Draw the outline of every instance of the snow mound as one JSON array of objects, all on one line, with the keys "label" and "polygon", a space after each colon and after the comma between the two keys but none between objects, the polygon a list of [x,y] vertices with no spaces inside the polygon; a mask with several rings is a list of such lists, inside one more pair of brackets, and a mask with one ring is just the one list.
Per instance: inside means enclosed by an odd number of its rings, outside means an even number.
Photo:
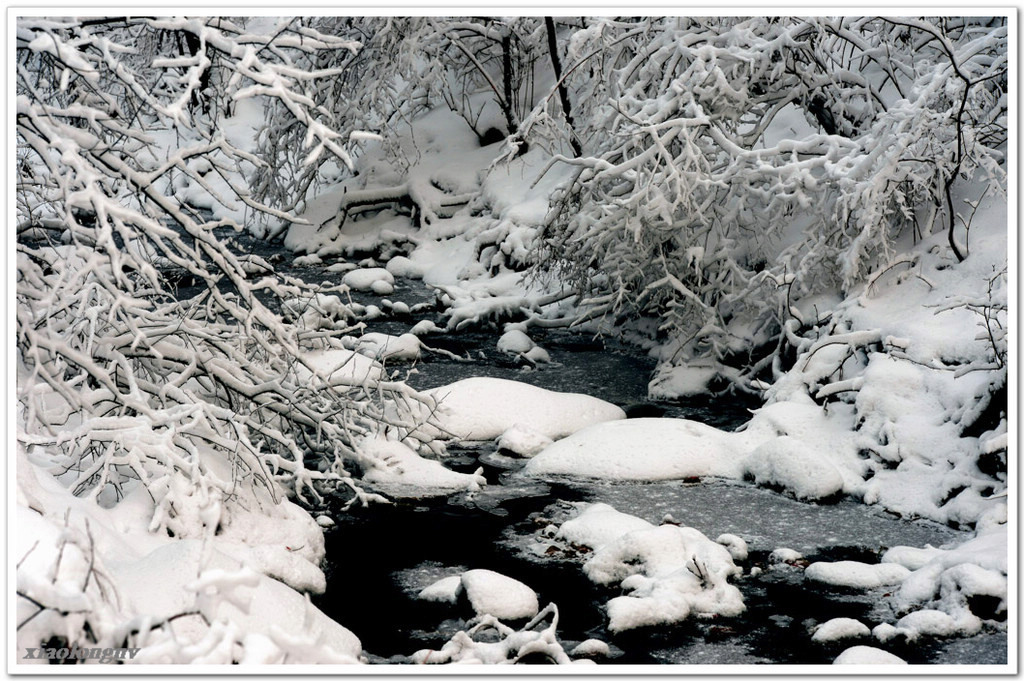
[{"label": "snow mound", "polygon": [[383,282],[389,285],[392,289],[383,294],[391,293],[393,289],[394,277],[386,268],[367,268],[352,270],[348,272],[343,276],[342,283],[352,289],[359,290],[373,290],[374,282]]},{"label": "snow mound", "polygon": [[625,418],[625,413],[618,407],[602,400],[582,394],[554,392],[516,381],[485,377],[473,377],[426,391],[441,404],[435,419],[439,427],[456,437],[465,440],[493,440],[515,425],[522,424],[551,439],[561,438],[592,424]]},{"label": "snow mound", "polygon": [[[329,385],[361,384],[366,381],[376,381],[384,379],[382,366],[369,357],[346,349],[336,349],[307,351],[304,355],[305,362],[319,375],[325,378]],[[296,365],[296,376],[301,383],[308,383],[312,377],[310,370],[305,365]]]},{"label": "snow mound", "polygon": [[940,610],[932,609],[923,609],[911,613],[898,620],[895,626],[897,632],[905,633],[907,639],[912,641],[921,636],[945,637],[958,636],[967,636],[979,633],[982,627],[981,621],[976,617],[967,617],[956,619],[949,614]]},{"label": "snow mound", "polygon": [[783,563],[792,564],[802,559],[803,555],[797,551],[789,548],[782,547],[774,549],[769,556],[769,564],[778,564]]},{"label": "snow mound", "polygon": [[386,359],[397,360],[416,360],[421,356],[422,344],[415,334],[407,333],[397,336],[376,332],[371,332],[364,334],[355,341],[354,346],[355,350],[364,355],[380,360]]},{"label": "snow mound", "polygon": [[753,478],[758,484],[781,487],[799,499],[815,500],[834,496],[843,490],[843,477],[837,468],[830,462],[824,459],[810,446],[791,437],[783,436],[759,446],[743,462],[745,473]]},{"label": "snow mound", "polygon": [[821,562],[813,563],[807,567],[804,574],[807,579],[832,585],[854,588],[867,589],[901,583],[911,573],[908,569],[900,565],[892,563],[869,564],[855,561],[840,561],[831,563]]},{"label": "snow mound", "polygon": [[742,561],[747,559],[749,552],[747,542],[737,535],[725,533],[718,536],[715,541],[719,544],[725,546],[734,560]]},{"label": "snow mound", "polygon": [[903,659],[899,657],[881,649],[869,646],[854,646],[844,651],[834,660],[833,664],[868,665],[900,665],[907,664]]},{"label": "snow mound", "polygon": [[577,516],[566,521],[559,528],[555,536],[568,542],[593,548],[599,548],[630,532],[641,530],[654,529],[654,525],[638,517],[620,512],[606,503],[580,504],[581,511]]},{"label": "snow mound", "polygon": [[616,632],[646,626],[670,624],[684,620],[690,616],[737,615],[745,609],[740,591],[726,580],[741,572],[725,547],[712,541],[696,529],[671,525],[654,526],[639,518],[621,513],[603,503],[584,506],[580,516],[564,523],[555,536],[589,546],[595,550],[582,568],[589,579],[597,584],[608,585],[618,583],[625,594],[608,601],[609,631]]},{"label": "snow mound", "polygon": [[474,569],[463,573],[461,577],[461,585],[470,604],[478,615],[491,615],[499,619],[512,620],[529,618],[539,614],[539,605],[537,595],[531,588],[519,581],[496,572],[484,569]]},{"label": "snow mound", "polygon": [[570,651],[570,655],[577,656],[582,656],[597,657],[595,656],[608,657],[610,654],[610,647],[606,642],[596,639],[589,639],[580,643]]},{"label": "snow mound", "polygon": [[618,421],[612,421],[589,427],[553,444],[528,462],[524,472],[534,475],[556,474],[615,480],[661,480],[711,476],[729,478],[741,478],[742,469],[732,434],[690,420],[665,418],[640,418]]},{"label": "snow mound", "polygon": [[536,345],[528,335],[520,330],[514,329],[505,332],[499,339],[497,343],[497,349],[501,352],[512,354],[522,354],[531,350]]},{"label": "snow mound", "polygon": [[496,443],[499,449],[508,451],[525,458],[532,457],[553,443],[552,439],[541,433],[521,424],[515,424],[499,437]]},{"label": "snow mound", "polygon": [[453,604],[457,602],[459,594],[462,592],[462,582],[461,575],[456,575],[443,578],[431,584],[423,589],[418,593],[417,598],[424,600],[435,602],[444,602]]},{"label": "snow mound", "polygon": [[421,279],[424,274],[424,268],[416,264],[407,257],[403,256],[393,256],[386,264],[386,270],[395,277],[414,278]]},{"label": "snow mound", "polygon": [[856,619],[842,617],[829,620],[817,627],[812,636],[812,640],[819,643],[826,643],[848,638],[865,637],[871,635],[871,630],[864,624]]},{"label": "snow mound", "polygon": [[[197,609],[204,614],[177,618],[172,626],[180,640],[144,647],[134,662],[149,664],[173,663],[183,642],[201,640],[211,628],[202,617],[215,625],[220,621],[229,623],[239,631],[262,635],[277,654],[293,645],[296,631],[309,640],[311,657],[317,647],[322,648],[316,655],[323,660],[356,662],[361,654],[361,644],[356,636],[311,605],[306,598],[282,583],[243,569],[239,562],[216,549],[204,550],[202,540],[179,540],[156,549],[140,560],[113,566],[111,571],[116,580],[119,595],[132,603],[136,610],[154,618],[169,617]],[[230,658],[211,661],[230,662]]]},{"label": "snow mound", "polygon": [[473,474],[461,473],[447,469],[437,461],[422,458],[417,453],[401,442],[367,438],[360,443],[362,453],[376,460],[379,464],[364,473],[362,480],[373,483],[375,487],[394,496],[404,498],[419,498],[444,495],[461,490],[476,491],[487,483],[480,470]]}]

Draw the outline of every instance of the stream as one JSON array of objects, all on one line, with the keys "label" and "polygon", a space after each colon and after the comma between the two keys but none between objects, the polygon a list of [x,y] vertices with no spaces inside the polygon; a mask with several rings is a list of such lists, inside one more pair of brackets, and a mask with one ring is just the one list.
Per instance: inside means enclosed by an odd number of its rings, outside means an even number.
[{"label": "stream", "polygon": [[[962,542],[972,535],[928,521],[908,521],[848,498],[826,505],[806,503],[742,482],[719,480],[616,483],[564,478],[536,479],[521,474],[522,461],[499,454],[492,443],[450,448],[445,466],[467,473],[483,466],[488,485],[480,491],[435,499],[409,500],[340,512],[340,500],[325,510],[337,523],[325,532],[327,591],[313,603],[359,637],[370,662],[402,664],[418,649],[439,649],[474,616],[468,605],[418,601],[416,593],[438,579],[476,568],[490,569],[523,582],[537,592],[541,607],[553,601],[559,608],[558,637],[566,651],[590,637],[608,642],[611,652],[604,664],[830,664],[843,649],[858,644],[879,646],[914,664],[1006,664],[1008,653],[1006,631],[987,631],[969,638],[880,643],[870,639],[822,644],[811,641],[814,626],[836,617],[853,617],[870,626],[895,619],[887,606],[887,589],[860,591],[807,582],[802,567],[768,561],[774,548],[794,548],[809,562],[847,560],[878,562],[881,552],[894,545],[940,546]],[[613,634],[608,631],[604,606],[619,590],[596,585],[584,575],[580,556],[548,555],[537,549],[544,526],[571,518],[576,502],[602,502],[658,525],[667,514],[713,539],[724,532],[739,535],[751,549],[736,583],[747,607],[742,616],[687,620],[672,626],[649,627]],[[625,408],[630,415],[687,418],[731,431],[745,423],[756,403],[732,397],[705,397],[655,403],[647,400],[647,384],[656,364],[634,347],[564,329],[530,329],[530,336],[551,354],[552,364],[530,367],[496,350],[497,329],[475,329],[421,338],[426,345],[460,356],[462,360],[427,351],[415,365],[390,364],[416,389],[427,389],[474,376],[510,378],[553,390],[589,394]],[[400,335],[423,317],[445,324],[433,306],[434,292],[418,281],[399,280],[389,296],[353,292],[354,301],[389,309],[382,299],[419,307],[418,315],[385,315],[367,323],[367,330]],[[309,281],[341,279],[319,268],[283,266],[277,269]],[[248,239],[242,250],[267,257],[276,251],[262,242]]]},{"label": "stream", "polygon": [[[996,631],[965,639],[934,639],[907,644],[848,640],[824,645],[810,641],[814,626],[836,617],[853,617],[871,626],[894,619],[885,601],[892,588],[861,591],[806,582],[802,567],[769,563],[769,553],[780,547],[795,549],[809,562],[847,560],[876,563],[884,550],[894,545],[937,546],[961,542],[971,535],[928,521],[907,521],[849,498],[829,505],[806,503],[741,482],[719,480],[618,483],[559,478],[535,479],[519,473],[524,461],[499,454],[493,443],[450,448],[446,466],[468,473],[482,466],[489,485],[479,492],[455,494],[446,499],[408,500],[334,516],[339,524],[327,532],[327,593],[314,601],[323,611],[356,633],[373,663],[406,663],[416,650],[441,647],[474,616],[469,607],[418,601],[417,592],[439,579],[477,568],[491,569],[523,582],[536,591],[542,607],[552,601],[559,607],[559,638],[567,652],[583,639],[598,638],[610,644],[611,657],[598,661],[619,664],[829,664],[845,648],[858,643],[880,646],[912,663],[971,664],[1006,663],[1006,633]],[[592,583],[581,570],[581,557],[549,556],[537,550],[543,526],[568,520],[576,502],[602,502],[658,525],[667,514],[713,538],[728,532],[744,538],[751,552],[736,583],[748,608],[739,618],[690,619],[679,624],[609,634],[603,605],[619,591]],[[647,402],[647,384],[655,362],[629,346],[564,330],[531,329],[530,336],[549,352],[553,363],[533,369],[496,350],[498,330],[478,330],[423,338],[426,344],[470,359],[462,362],[427,351],[407,379],[415,388],[426,389],[473,376],[510,378],[553,390],[586,393],[611,402],[639,415],[687,418],[732,431],[746,422],[757,404],[732,397],[708,397],[657,403]],[[413,305],[430,297],[419,282],[399,282],[389,299]],[[402,318],[371,321],[367,329],[399,335],[418,319]],[[380,302],[359,294],[359,302]]]}]

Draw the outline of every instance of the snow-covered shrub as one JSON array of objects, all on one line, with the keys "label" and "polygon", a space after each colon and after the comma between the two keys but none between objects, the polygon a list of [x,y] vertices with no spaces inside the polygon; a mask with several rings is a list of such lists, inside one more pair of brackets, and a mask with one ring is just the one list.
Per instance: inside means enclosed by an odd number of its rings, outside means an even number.
[{"label": "snow-covered shrub", "polygon": [[820,323],[794,304],[822,292],[846,291],[892,261],[903,245],[942,229],[956,258],[965,258],[960,212],[951,195],[964,178],[999,187],[1003,181],[1007,115],[1007,26],[1004,19],[808,18],[664,18],[633,20],[593,19],[570,36],[566,78],[573,97],[574,131],[555,112],[555,87],[521,125],[527,140],[583,139],[582,157],[553,156],[551,164],[569,164],[576,172],[554,197],[543,235],[547,249],[537,266],[558,271],[573,282],[587,306],[619,323],[635,316],[657,316],[662,340],[669,341],[663,360],[675,363],[708,356],[742,370],[726,377],[742,388],[773,364],[789,342],[789,334]]}]

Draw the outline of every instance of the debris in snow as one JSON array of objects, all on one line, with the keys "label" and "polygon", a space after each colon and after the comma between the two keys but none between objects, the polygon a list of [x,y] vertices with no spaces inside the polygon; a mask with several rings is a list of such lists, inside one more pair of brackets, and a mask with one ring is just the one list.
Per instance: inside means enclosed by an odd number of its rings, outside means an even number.
[{"label": "debris in snow", "polygon": [[[546,663],[569,664],[574,662],[559,644],[557,638],[558,610],[554,604],[549,604],[521,629],[517,631],[499,621],[491,615],[483,615],[470,621],[469,630],[457,632],[440,650],[421,649],[412,655],[411,659],[414,664],[507,664]],[[549,617],[551,622],[541,629]]]}]

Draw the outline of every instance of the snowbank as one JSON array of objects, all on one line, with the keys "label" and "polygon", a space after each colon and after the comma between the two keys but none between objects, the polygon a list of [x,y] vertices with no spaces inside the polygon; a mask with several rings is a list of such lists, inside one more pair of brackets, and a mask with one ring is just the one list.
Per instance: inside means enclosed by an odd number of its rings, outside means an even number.
[{"label": "snowbank", "polygon": [[703,424],[682,419],[641,418],[608,422],[589,427],[551,445],[529,461],[523,471],[532,475],[570,475],[615,480],[666,480],[708,476],[740,478],[743,471],[733,435]]},{"label": "snowbank", "polygon": [[625,418],[624,412],[618,407],[602,400],[582,394],[554,392],[519,382],[495,378],[477,377],[462,380],[452,384],[424,391],[440,403],[436,418],[437,425],[450,434],[464,440],[493,440],[517,424],[521,424],[551,439],[562,438],[591,424]]}]

